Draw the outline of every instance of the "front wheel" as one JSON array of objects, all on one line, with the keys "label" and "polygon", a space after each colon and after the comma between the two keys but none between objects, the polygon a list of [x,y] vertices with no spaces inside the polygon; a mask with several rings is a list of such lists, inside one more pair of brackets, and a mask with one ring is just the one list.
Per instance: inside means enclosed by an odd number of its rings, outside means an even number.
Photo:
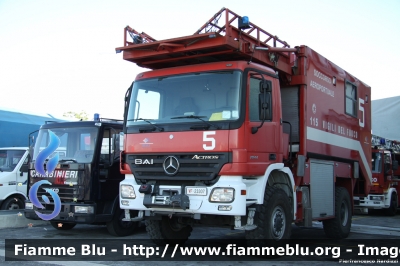
[{"label": "front wheel", "polygon": [[397,193],[393,192],[392,192],[390,201],[390,205],[389,208],[384,210],[384,213],[389,216],[394,216],[396,214],[398,206],[398,200]]},{"label": "front wheel", "polygon": [[154,243],[158,245],[173,244],[183,244],[187,241],[191,234],[192,228],[189,224],[183,222],[182,217],[172,217],[170,218],[166,216],[162,216],[162,220],[146,220],[145,222],[146,226],[146,230],[150,238]]},{"label": "front wheel", "polygon": [[[127,221],[125,221],[121,220],[125,218],[125,211],[118,208],[115,213],[112,220],[108,222],[107,223],[107,229],[110,234],[114,236],[127,236],[133,234],[133,233],[138,226],[139,222]],[[137,215],[137,211],[133,213],[131,213],[132,217],[138,216]]]},{"label": "front wheel", "polygon": [[352,214],[350,197],[348,191],[343,187],[336,187],[335,196],[335,216],[333,219],[325,220],[323,222],[323,226],[325,233],[329,238],[338,239],[346,238],[349,235],[352,221]]},{"label": "front wheel", "polygon": [[70,223],[54,222],[50,222],[50,223],[55,229],[60,230],[69,230],[75,227],[76,225],[76,223]]},{"label": "front wheel", "polygon": [[282,189],[275,187],[267,187],[265,192],[263,205],[260,206],[254,217],[254,224],[258,227],[255,229],[250,231],[246,231],[246,239],[251,240],[260,239],[277,241],[290,238],[291,232],[292,217],[291,212],[291,207],[289,199],[286,193]]},{"label": "front wheel", "polygon": [[11,210],[20,209],[24,209],[24,201],[20,199],[22,198],[16,197],[11,197],[7,199],[6,199],[2,205],[1,208],[1,210]]}]

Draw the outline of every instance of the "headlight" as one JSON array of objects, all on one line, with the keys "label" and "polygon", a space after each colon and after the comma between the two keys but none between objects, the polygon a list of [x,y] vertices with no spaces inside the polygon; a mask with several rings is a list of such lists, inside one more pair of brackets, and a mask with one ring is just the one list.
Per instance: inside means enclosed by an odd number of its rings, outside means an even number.
[{"label": "headlight", "polygon": [[211,202],[233,202],[234,198],[234,188],[214,188],[211,193],[209,200]]},{"label": "headlight", "polygon": [[121,185],[120,190],[121,188],[121,197],[124,198],[128,198],[135,199],[136,197],[134,190],[134,188],[130,185]]},{"label": "headlight", "polygon": [[92,214],[94,213],[94,209],[93,206],[74,206],[74,209],[75,213],[83,213]]},{"label": "headlight", "polygon": [[370,196],[371,201],[372,200],[376,200],[383,201],[384,199],[384,197],[382,196]]},{"label": "headlight", "polygon": [[25,209],[31,209],[32,211],[33,207],[33,203],[25,203]]}]

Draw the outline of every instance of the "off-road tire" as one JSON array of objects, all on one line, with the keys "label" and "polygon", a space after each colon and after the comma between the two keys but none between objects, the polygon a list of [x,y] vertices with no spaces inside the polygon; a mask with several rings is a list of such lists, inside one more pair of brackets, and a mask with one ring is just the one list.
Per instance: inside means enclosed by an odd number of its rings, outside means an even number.
[{"label": "off-road tire", "polygon": [[288,196],[282,189],[275,187],[267,187],[264,194],[264,200],[262,205],[258,206],[258,211],[256,211],[254,218],[254,224],[258,226],[256,229],[248,231],[245,234],[247,240],[273,240],[277,241],[287,239],[289,239],[291,234],[291,226],[293,218],[292,215],[290,202]]},{"label": "off-road tire", "polygon": [[[107,229],[110,234],[114,236],[128,236],[134,233],[135,230],[138,226],[139,222],[127,221],[122,221],[122,220],[125,216],[124,210],[122,210],[118,208],[114,214],[113,218],[111,221],[107,222]],[[138,212],[136,210],[135,212],[131,212],[131,217],[136,217]]]},{"label": "off-road tire", "polygon": [[[54,222],[50,221],[50,223],[55,229],[60,230],[70,230],[76,226],[76,223],[68,223],[58,222]],[[62,224],[62,226],[60,227],[58,227],[58,224]]]},{"label": "off-road tire", "polygon": [[24,200],[23,200],[19,197],[11,197],[7,199],[2,203],[1,210],[11,210],[20,209],[24,209]]},{"label": "off-road tire", "polygon": [[192,226],[188,225],[178,225],[176,216],[171,218],[163,215],[161,220],[146,220],[145,222],[146,226],[146,230],[151,240],[156,244],[160,246],[167,244],[183,244],[187,241],[191,234],[192,230]]},{"label": "off-road tire", "polygon": [[384,210],[384,214],[388,216],[392,216],[396,215],[397,210],[398,206],[398,198],[397,193],[393,192],[392,191],[391,197],[390,204],[389,208],[385,209]]},{"label": "off-road tire", "polygon": [[345,238],[349,235],[351,227],[352,219],[352,207],[350,197],[348,191],[343,187],[336,187],[335,192],[335,218],[323,221],[323,225],[324,231],[327,237],[334,239],[341,239]]}]

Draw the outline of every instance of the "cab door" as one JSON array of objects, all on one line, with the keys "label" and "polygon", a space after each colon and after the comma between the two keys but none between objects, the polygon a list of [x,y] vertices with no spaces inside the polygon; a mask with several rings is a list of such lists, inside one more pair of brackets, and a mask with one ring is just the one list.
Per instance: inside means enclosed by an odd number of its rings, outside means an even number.
[{"label": "cab door", "polygon": [[114,147],[115,143],[113,136],[117,136],[123,129],[116,129],[109,127],[108,128],[104,128],[102,137],[100,141],[101,142],[101,146],[100,150],[98,168],[99,166],[99,174],[98,176],[100,188],[100,198],[103,200],[113,200],[119,193],[119,183],[124,179],[124,175],[120,174],[119,155],[119,149]]},{"label": "cab door", "polygon": [[22,194],[26,195],[27,189],[28,169],[29,167],[28,162],[29,164],[29,159],[28,152],[25,152],[25,153],[22,157],[16,169],[17,169],[16,174],[16,180],[17,188],[16,186],[17,191],[21,192]]},{"label": "cab door", "polygon": [[247,160],[252,165],[251,169],[254,175],[260,175],[264,174],[267,166],[272,163],[282,163],[282,155],[281,112],[279,108],[280,104],[279,89],[279,84],[276,78],[269,75],[254,71],[249,71],[247,75],[247,93],[246,128],[246,136],[248,157]]}]

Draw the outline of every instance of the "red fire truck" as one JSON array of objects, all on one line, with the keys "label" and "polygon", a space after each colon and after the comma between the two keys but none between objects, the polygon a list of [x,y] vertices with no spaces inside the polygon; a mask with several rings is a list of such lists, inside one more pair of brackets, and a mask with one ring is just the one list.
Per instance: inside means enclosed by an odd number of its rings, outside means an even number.
[{"label": "red fire truck", "polygon": [[[353,208],[353,196],[368,196],[372,181],[371,162],[371,88],[357,78],[305,45],[291,47],[285,42],[228,9],[223,8],[192,35],[158,41],[144,33],[140,33],[129,27],[125,27],[124,46],[115,49],[123,54],[123,58],[151,70],[138,74],[126,94],[124,132],[124,150],[121,155],[121,171],[126,177],[120,184],[120,207],[126,210],[126,221],[144,219],[150,237],[157,245],[175,241],[184,242],[189,238],[194,224],[225,226],[244,231],[247,239],[285,239],[290,237],[292,223],[311,227],[313,221],[321,221],[327,236],[331,238],[346,238],[350,231]],[[139,210],[139,217],[129,217],[129,210]],[[127,40],[130,35],[134,41]]]},{"label": "red fire truck", "polygon": [[359,210],[363,213],[367,213],[377,211],[383,211],[384,214],[389,215],[395,215],[399,205],[399,196],[398,198],[400,175],[400,170],[398,167],[398,162],[400,158],[400,142],[373,135],[371,145],[372,143],[372,186],[370,190],[370,194],[366,196],[354,196],[354,205],[355,209]]}]

